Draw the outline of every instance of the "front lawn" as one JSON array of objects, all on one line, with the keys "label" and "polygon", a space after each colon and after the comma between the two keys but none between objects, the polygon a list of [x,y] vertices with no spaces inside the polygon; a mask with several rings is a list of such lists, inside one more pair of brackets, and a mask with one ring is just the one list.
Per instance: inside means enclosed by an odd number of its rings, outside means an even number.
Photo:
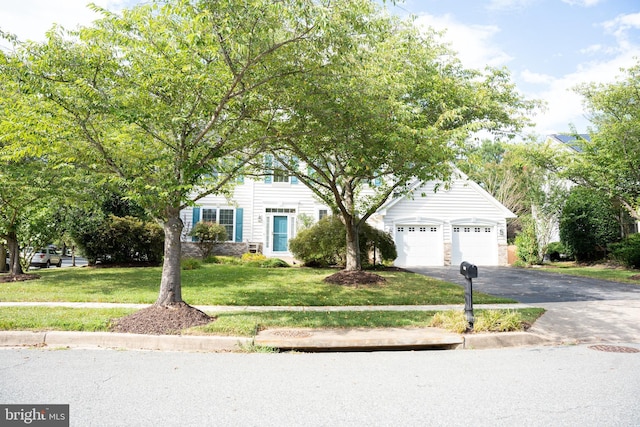
[{"label": "front lawn", "polygon": [[[325,269],[295,268],[264,268],[234,265],[204,264],[200,269],[182,271],[182,291],[184,300],[192,305],[271,306],[338,306],[361,305],[425,305],[464,304],[464,290],[462,286],[407,272],[394,271],[377,272],[388,280],[382,285],[341,286],[324,283],[323,279],[336,271]],[[18,282],[0,283],[0,294],[3,301],[26,301],[140,303],[153,304],[158,296],[161,268],[63,268],[37,271],[41,279]],[[478,304],[515,302],[511,300],[474,292],[474,302]]]},{"label": "front lawn", "polygon": [[592,278],[602,280],[619,282],[624,283],[628,283],[640,285],[640,270],[630,270],[622,268],[614,267],[603,264],[588,266],[582,266],[572,262],[559,262],[550,264],[545,266],[545,271],[554,272],[564,274]]}]

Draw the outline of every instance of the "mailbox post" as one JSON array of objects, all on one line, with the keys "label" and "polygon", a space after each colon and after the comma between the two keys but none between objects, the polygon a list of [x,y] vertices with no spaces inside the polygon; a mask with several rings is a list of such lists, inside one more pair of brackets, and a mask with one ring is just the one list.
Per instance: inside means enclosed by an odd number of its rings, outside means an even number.
[{"label": "mailbox post", "polygon": [[464,276],[466,281],[465,296],[465,311],[466,319],[468,323],[470,330],[473,330],[474,322],[473,308],[472,289],[472,279],[478,277],[478,273],[477,266],[468,262],[463,261],[460,266],[460,273]]}]

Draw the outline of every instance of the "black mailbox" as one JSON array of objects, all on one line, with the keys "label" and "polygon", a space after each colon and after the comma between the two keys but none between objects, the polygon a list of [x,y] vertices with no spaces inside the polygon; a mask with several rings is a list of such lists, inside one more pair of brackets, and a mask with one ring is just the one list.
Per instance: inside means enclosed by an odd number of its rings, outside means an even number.
[{"label": "black mailbox", "polygon": [[477,266],[468,262],[464,261],[460,264],[460,274],[461,274],[467,279],[477,278],[478,276],[478,271]]}]

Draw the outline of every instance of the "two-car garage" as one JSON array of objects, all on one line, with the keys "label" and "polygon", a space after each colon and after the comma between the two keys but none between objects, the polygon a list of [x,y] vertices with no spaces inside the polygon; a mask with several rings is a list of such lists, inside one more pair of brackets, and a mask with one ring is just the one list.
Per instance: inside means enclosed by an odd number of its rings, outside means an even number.
[{"label": "two-car garage", "polygon": [[[394,227],[394,235],[398,257],[395,261],[395,265],[404,267],[419,266],[431,266],[456,265],[464,261],[468,261],[478,265],[498,265],[498,243],[495,225],[461,224],[399,224]],[[450,247],[450,251],[445,250]]]},{"label": "two-car garage", "polygon": [[478,265],[507,265],[507,239],[506,234],[507,220],[516,216],[475,182],[469,180],[461,172],[457,172],[446,186],[436,182],[414,183],[408,195],[400,195],[384,204],[371,219],[375,226],[390,233],[396,243],[397,257],[393,264],[400,267],[438,266],[459,265],[463,260]]}]

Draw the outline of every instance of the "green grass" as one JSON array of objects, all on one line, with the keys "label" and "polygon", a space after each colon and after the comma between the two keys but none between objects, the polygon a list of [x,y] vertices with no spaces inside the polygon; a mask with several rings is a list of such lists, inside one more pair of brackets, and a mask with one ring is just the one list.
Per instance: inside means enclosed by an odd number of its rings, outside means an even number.
[{"label": "green grass", "polygon": [[91,332],[108,331],[112,320],[133,313],[135,309],[124,309],[118,308],[102,309],[56,307],[38,307],[0,307],[0,330],[20,330],[43,331],[51,330],[62,331],[87,331]]},{"label": "green grass", "polygon": [[612,281],[640,285],[640,280],[630,278],[633,276],[640,275],[640,270],[631,270],[620,268],[615,268],[604,265],[584,266],[577,266],[574,262],[566,263],[554,263],[546,267],[544,271],[552,272],[596,279],[608,281]]},{"label": "green grass", "polygon": [[[182,289],[183,299],[193,305],[272,306],[421,305],[459,304],[464,302],[464,291],[462,286],[449,283],[408,272],[378,272],[388,280],[384,285],[353,287],[327,284],[322,281],[335,270],[299,268],[267,268],[214,264],[203,264],[201,269],[182,271]],[[0,283],[0,294],[3,301],[62,301],[77,302],[152,303],[157,299],[161,274],[161,268],[67,268],[37,271],[41,279],[20,282]],[[515,301],[474,292],[474,302],[478,304],[491,303],[509,303]]]},{"label": "green grass", "polygon": [[[218,317],[215,321],[205,325],[184,330],[184,334],[199,335],[254,336],[258,330],[281,327],[306,328],[395,327],[427,327],[432,325],[432,320],[437,312],[431,311],[372,311],[310,312],[288,311],[207,313]],[[54,307],[2,307],[0,311],[0,330],[25,330],[44,331],[48,330],[69,331],[108,331],[113,319],[128,315],[136,310],[130,309],[97,309]],[[483,318],[483,312],[490,312],[494,323],[501,323],[497,320],[510,313],[517,313],[521,322],[532,323],[545,311],[541,309],[523,309],[521,310],[477,310],[475,313],[478,318]],[[461,310],[458,314],[464,318],[464,314]]]}]

